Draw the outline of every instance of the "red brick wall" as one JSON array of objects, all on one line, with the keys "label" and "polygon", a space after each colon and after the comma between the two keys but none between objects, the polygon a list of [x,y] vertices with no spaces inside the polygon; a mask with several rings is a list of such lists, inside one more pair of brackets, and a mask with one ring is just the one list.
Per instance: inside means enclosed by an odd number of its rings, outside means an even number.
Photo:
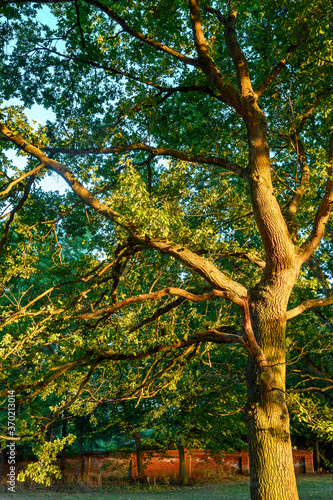
[{"label": "red brick wall", "polygon": [[[187,476],[195,479],[213,476],[222,476],[228,474],[238,474],[249,475],[249,458],[247,450],[236,453],[226,453],[222,452],[218,455],[213,455],[203,451],[195,450],[188,450],[185,454],[185,464]],[[179,461],[178,452],[174,450],[170,450],[163,455],[158,453],[147,454],[144,458],[144,466],[145,476],[158,479],[168,476],[175,479],[179,479]],[[296,473],[306,473],[313,472],[313,452],[305,450],[293,450],[294,467]],[[136,457],[132,456],[132,477],[137,477]]]},{"label": "red brick wall", "polygon": [[[185,466],[188,477],[195,479],[221,478],[231,474],[249,474],[249,457],[247,451],[232,453],[222,452],[217,455],[198,450],[186,450],[185,455]],[[92,452],[84,455],[83,475],[81,481],[101,485],[103,481],[110,480],[137,478],[136,454],[130,453],[104,453]],[[164,453],[147,452],[143,455],[144,475],[150,480],[179,481],[179,460],[178,451],[170,450]],[[293,450],[295,473],[306,473],[313,472],[313,452],[305,450]],[[79,458],[67,458],[65,472],[65,482],[76,483],[78,475]],[[29,462],[18,462],[16,469],[17,473],[26,466]],[[56,464],[60,467],[59,459]],[[7,471],[4,470],[4,478]]]}]

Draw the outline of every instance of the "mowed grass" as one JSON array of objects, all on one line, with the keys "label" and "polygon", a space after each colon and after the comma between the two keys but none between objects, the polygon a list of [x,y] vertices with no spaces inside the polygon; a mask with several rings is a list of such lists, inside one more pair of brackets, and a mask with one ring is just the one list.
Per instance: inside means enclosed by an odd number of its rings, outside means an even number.
[{"label": "mowed grass", "polygon": [[[143,487],[125,485],[121,488],[96,489],[89,492],[77,491],[67,492],[44,490],[37,490],[25,492],[18,491],[15,493],[4,492],[0,493],[1,500],[41,500],[49,500],[53,499],[64,500],[171,500],[250,500],[249,486],[249,482],[248,478],[237,478],[237,479],[218,484],[198,485],[184,488],[174,487],[159,486],[143,489]],[[333,475],[324,475],[316,476],[313,475],[309,476],[302,476],[297,479],[300,500],[333,500]]]}]

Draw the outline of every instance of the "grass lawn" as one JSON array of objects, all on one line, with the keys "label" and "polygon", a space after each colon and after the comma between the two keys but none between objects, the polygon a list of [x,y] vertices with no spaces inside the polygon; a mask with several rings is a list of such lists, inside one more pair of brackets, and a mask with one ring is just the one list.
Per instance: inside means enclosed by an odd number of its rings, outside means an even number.
[{"label": "grass lawn", "polygon": [[[1,500],[49,500],[53,499],[62,500],[170,500],[249,500],[249,482],[248,478],[239,478],[218,484],[212,484],[200,485],[182,488],[176,487],[159,486],[143,489],[143,486],[135,486],[125,485],[121,488],[93,490],[89,492],[65,492],[45,490],[37,490],[28,492],[4,493],[0,493]],[[333,475],[326,475],[316,476],[302,476],[297,478],[300,500],[333,500]]]}]

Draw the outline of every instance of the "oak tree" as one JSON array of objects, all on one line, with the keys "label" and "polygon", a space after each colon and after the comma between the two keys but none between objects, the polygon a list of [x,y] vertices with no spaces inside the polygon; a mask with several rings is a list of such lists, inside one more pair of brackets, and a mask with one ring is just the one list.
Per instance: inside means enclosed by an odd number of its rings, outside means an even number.
[{"label": "oak tree", "polygon": [[[90,240],[84,257],[85,269],[73,264],[74,278],[43,289],[44,284],[34,275],[37,286],[16,313],[7,313],[1,318],[7,342],[22,359],[34,350],[24,331],[14,328],[17,321],[34,322],[31,335],[50,350],[49,358],[43,354],[44,372],[37,381],[30,370],[28,385],[20,384],[25,400],[68,376],[66,399],[54,409],[55,414],[77,403],[88,383],[96,386],[90,400],[98,401],[99,380],[121,380],[121,369],[137,373],[131,387],[112,385],[114,401],[124,388],[128,398],[147,395],[171,382],[167,374],[205,343],[237,344],[248,352],[246,420],[250,457],[252,499],[298,499],[293,467],[285,381],[287,322],[307,310],[333,304],[333,297],[312,284],[322,267],[312,256],[323,239],[327,253],[331,249],[330,215],[333,201],[332,68],[332,1],[232,2],[215,1],[207,6],[197,0],[124,1],[94,0],[1,0],[2,98],[19,97],[26,107],[36,103],[52,109],[57,118],[36,132],[19,115],[19,110],[4,106],[0,128],[3,163],[2,197],[6,219],[1,249],[9,248],[15,222],[31,199],[32,185],[50,171],[64,179],[70,190],[47,223],[62,234],[57,248],[65,246],[65,218],[76,209],[82,214],[81,242]],[[27,166],[11,170],[5,152],[13,147],[27,154]],[[22,342],[28,346],[23,354],[17,351]],[[54,337],[46,341],[47,327]]]}]

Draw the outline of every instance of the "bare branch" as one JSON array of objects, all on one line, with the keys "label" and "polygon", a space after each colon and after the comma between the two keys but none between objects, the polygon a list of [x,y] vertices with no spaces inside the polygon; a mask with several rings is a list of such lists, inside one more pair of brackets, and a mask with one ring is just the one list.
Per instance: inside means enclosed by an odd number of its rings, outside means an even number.
[{"label": "bare branch", "polygon": [[74,0],[75,7],[77,19],[77,23],[79,30],[83,48],[89,53],[89,52],[84,39],[84,36],[81,24],[80,18],[80,14],[79,7],[77,1],[78,0]]},{"label": "bare branch", "polygon": [[319,369],[317,365],[311,360],[309,356],[304,349],[297,345],[298,344],[292,344],[292,349],[296,350],[299,354],[299,358],[306,364],[309,371],[317,375],[316,379],[324,380],[333,383],[333,379],[329,377],[326,373]]},{"label": "bare branch", "polygon": [[224,255],[228,256],[235,257],[247,260],[251,263],[262,269],[264,269],[266,265],[266,262],[260,258],[249,252],[229,252],[222,255]]}]

